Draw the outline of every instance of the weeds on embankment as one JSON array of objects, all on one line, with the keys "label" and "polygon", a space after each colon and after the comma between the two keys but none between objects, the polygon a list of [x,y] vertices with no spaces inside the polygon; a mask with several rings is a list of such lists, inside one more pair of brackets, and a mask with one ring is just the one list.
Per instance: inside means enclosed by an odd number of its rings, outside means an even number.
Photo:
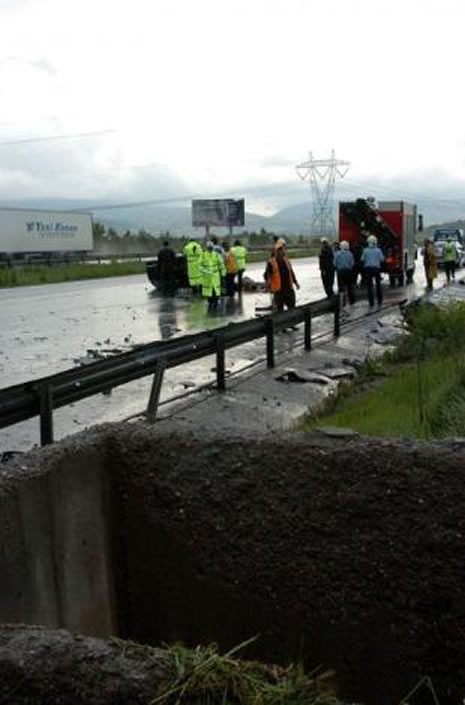
[{"label": "weeds on embankment", "polygon": [[394,351],[385,354],[380,360],[367,362],[357,380],[343,386],[335,397],[330,398],[321,410],[307,419],[304,424],[305,430],[311,430],[319,426],[347,427],[367,435],[390,437],[410,437],[428,439],[455,436],[465,436],[465,304],[457,304],[444,309],[423,305],[408,315],[407,319],[410,335],[405,337]]},{"label": "weeds on embankment", "polygon": [[334,677],[332,672],[306,674],[301,666],[291,665],[286,668],[237,658],[237,653],[253,642],[255,637],[235,647],[225,654],[220,654],[216,645],[188,648],[179,643],[161,648],[155,648],[117,639],[111,640],[121,647],[125,656],[147,656],[160,666],[165,674],[164,682],[159,686],[158,691],[150,701],[150,705],[210,705],[343,705],[334,692]]}]

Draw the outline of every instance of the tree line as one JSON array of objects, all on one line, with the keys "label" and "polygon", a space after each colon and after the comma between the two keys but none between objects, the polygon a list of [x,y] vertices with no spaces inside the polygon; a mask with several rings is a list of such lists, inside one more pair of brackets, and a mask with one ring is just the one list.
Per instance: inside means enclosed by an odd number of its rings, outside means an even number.
[{"label": "tree line", "polygon": [[[113,227],[106,227],[103,223],[93,222],[94,248],[95,252],[105,254],[156,254],[167,240],[174,251],[180,251],[191,235],[179,236],[171,235],[169,230],[159,234],[154,235],[142,228],[135,233],[127,230],[121,235]],[[245,230],[234,234],[230,237],[224,234],[216,233],[220,241],[239,238],[249,249],[271,247],[275,233],[262,228],[259,232]],[[289,245],[305,247],[314,244],[314,240],[309,235],[288,235],[280,233],[278,234],[285,237]],[[196,238],[200,241],[204,240],[204,232],[200,230]]]}]

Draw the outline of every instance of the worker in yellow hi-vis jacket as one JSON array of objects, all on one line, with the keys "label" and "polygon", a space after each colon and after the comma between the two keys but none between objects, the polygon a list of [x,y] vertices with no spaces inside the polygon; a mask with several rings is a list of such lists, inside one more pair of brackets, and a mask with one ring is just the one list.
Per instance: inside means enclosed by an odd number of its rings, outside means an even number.
[{"label": "worker in yellow hi-vis jacket", "polygon": [[195,239],[191,238],[184,247],[183,252],[187,260],[187,266],[189,285],[191,288],[193,293],[199,293],[202,283],[202,279],[200,269],[200,263],[202,255],[202,247]]},{"label": "worker in yellow hi-vis jacket", "polygon": [[239,295],[242,291],[242,278],[246,267],[247,249],[241,244],[240,240],[236,240],[231,250],[236,259],[237,265],[237,288]]},{"label": "worker in yellow hi-vis jacket", "polygon": [[202,279],[202,296],[208,299],[209,306],[209,310],[215,310],[218,305],[218,300],[221,295],[221,279],[226,275],[226,270],[223,257],[219,253],[215,251],[213,243],[209,241],[206,246],[206,250],[202,254],[200,262],[200,271]]}]

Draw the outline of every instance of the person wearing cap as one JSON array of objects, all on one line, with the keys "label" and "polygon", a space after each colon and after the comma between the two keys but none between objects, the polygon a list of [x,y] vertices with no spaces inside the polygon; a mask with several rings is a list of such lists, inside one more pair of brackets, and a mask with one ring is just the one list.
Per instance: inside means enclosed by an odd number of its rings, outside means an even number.
[{"label": "person wearing cap", "polygon": [[275,250],[282,246],[287,246],[286,240],[282,237],[275,235],[273,235],[273,249]]},{"label": "person wearing cap", "polygon": [[373,281],[376,285],[376,296],[378,305],[381,306],[383,297],[381,282],[381,270],[384,259],[384,255],[382,251],[377,245],[377,239],[374,235],[370,235],[367,239],[367,247],[364,248],[361,257],[361,263],[363,267],[363,276],[365,284],[367,288],[367,293],[370,307],[374,307],[374,292]]},{"label": "person wearing cap", "polygon": [[337,274],[338,291],[343,294],[343,303],[345,303],[346,295],[351,305],[355,303],[353,272],[355,261],[352,253],[350,250],[349,242],[345,241],[340,241],[340,249],[335,253],[334,260],[335,269]]},{"label": "person wearing cap", "polygon": [[296,298],[294,286],[298,289],[300,288],[291,264],[286,254],[286,245],[281,245],[273,250],[267,264],[265,272],[265,280],[268,288],[273,295],[274,305],[277,311],[283,311],[285,305],[288,310],[295,308],[296,302]]},{"label": "person wearing cap", "polygon": [[208,299],[208,310],[216,310],[218,306],[218,300],[221,295],[221,281],[226,273],[223,257],[219,253],[214,250],[214,245],[212,241],[206,242],[206,249],[202,254],[200,265],[200,270],[202,278],[202,296]]},{"label": "person wearing cap", "polygon": [[246,267],[247,249],[242,245],[240,240],[236,240],[233,247],[231,249],[232,253],[236,259],[237,265],[237,290],[240,295],[242,292],[242,278]]},{"label": "person wearing cap", "polygon": [[321,247],[319,255],[319,266],[322,283],[327,297],[330,298],[334,295],[334,282],[335,272],[333,251],[327,239],[328,238],[321,238]]}]

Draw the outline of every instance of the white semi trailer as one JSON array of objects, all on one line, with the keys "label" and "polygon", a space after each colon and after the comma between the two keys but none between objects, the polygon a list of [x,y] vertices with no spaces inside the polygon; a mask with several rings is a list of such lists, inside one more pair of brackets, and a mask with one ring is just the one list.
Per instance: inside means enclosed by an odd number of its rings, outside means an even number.
[{"label": "white semi trailer", "polygon": [[19,259],[37,256],[50,257],[68,256],[72,253],[92,252],[93,248],[93,237],[92,218],[89,213],[83,213],[64,211],[35,210],[8,208],[0,208],[0,256],[2,260]]}]

